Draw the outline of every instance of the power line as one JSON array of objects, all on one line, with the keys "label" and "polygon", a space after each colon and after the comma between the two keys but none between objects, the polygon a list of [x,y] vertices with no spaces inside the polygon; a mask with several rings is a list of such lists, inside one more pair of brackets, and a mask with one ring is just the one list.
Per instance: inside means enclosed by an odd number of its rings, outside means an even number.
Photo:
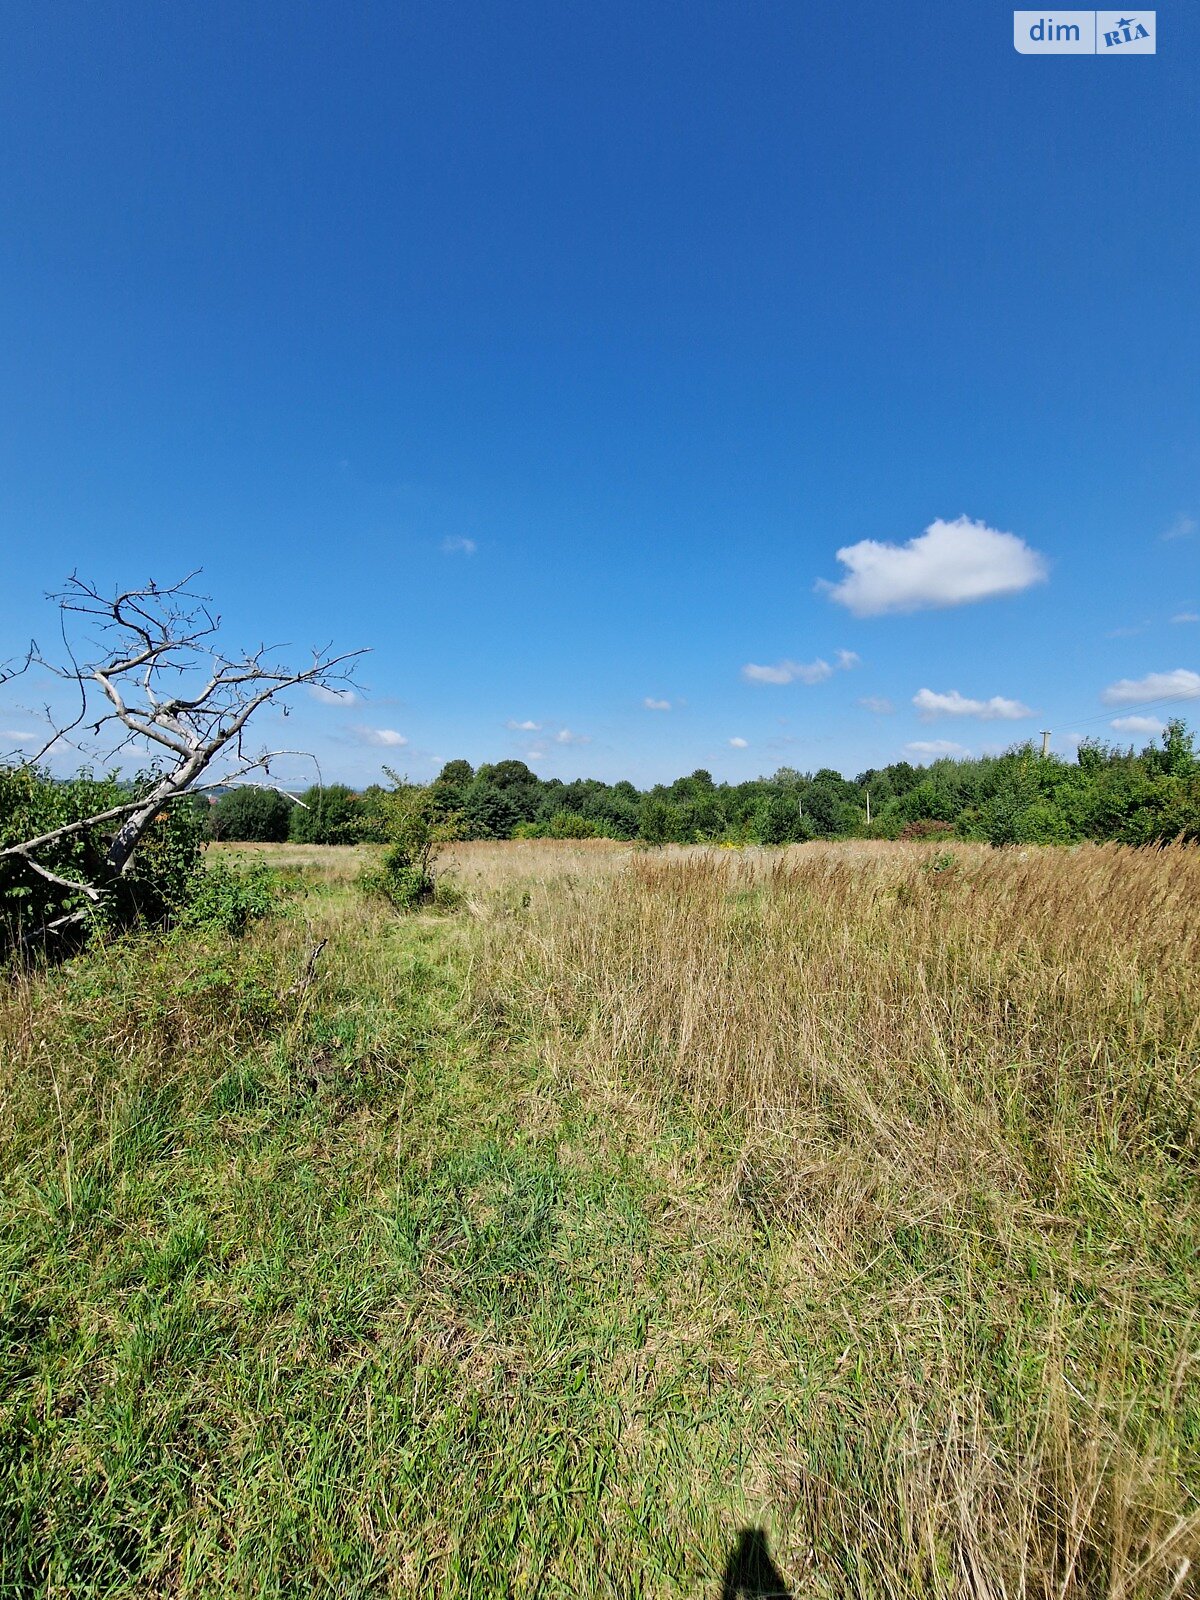
[{"label": "power line", "polygon": [[1125,702],[1120,705],[1114,705],[1104,712],[1086,717],[1067,716],[1059,719],[1061,722],[1084,725],[1095,722],[1111,720],[1115,716],[1128,712],[1151,709],[1171,704],[1181,704],[1193,701],[1200,701],[1200,692],[1187,692],[1180,694],[1147,701],[1135,702]]}]

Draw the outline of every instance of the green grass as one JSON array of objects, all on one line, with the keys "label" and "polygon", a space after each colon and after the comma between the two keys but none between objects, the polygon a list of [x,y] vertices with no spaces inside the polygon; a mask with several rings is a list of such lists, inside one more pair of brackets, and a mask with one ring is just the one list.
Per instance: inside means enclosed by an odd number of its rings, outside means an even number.
[{"label": "green grass", "polygon": [[[979,1517],[1004,1517],[985,1458],[1001,1446],[1044,1475],[1045,1443],[1084,1385],[1097,1408],[1107,1381],[1131,1416],[1127,1439],[1097,1436],[1115,1454],[1141,1436],[1176,1452],[1164,1479],[1200,1460],[1195,1373],[1170,1365],[1195,1303],[1195,1231],[1178,1161],[1142,1162],[1143,1190],[1113,1184],[1118,1152],[1100,1150],[1061,1227],[1030,1227],[1017,1202],[1001,1217],[987,1183],[923,1215],[847,1170],[865,1247],[851,1275],[823,1271],[803,1222],[811,1185],[841,1181],[815,1169],[804,1179],[769,1139],[747,1146],[737,1118],[667,1094],[650,1113],[637,1085],[608,1093],[562,1067],[573,1019],[540,1014],[531,994],[495,968],[496,927],[519,942],[522,899],[505,890],[492,917],[388,917],[337,883],[317,883],[237,943],[212,934],[126,940],[15,986],[3,1004],[0,1230],[0,1596],[121,1595],[714,1596],[741,1531],[762,1524],[797,1595],[1002,1594],[963,1568],[963,1549],[922,1533],[923,1503],[912,1461],[969,1462]],[[1060,1563],[1064,1594],[1120,1594],[1109,1552],[1082,1546]],[[328,937],[313,983],[302,983],[307,948]]]},{"label": "green grass", "polygon": [[[126,941],[34,984],[29,1017],[40,1074],[15,1086],[6,1145],[0,1334],[0,1593],[85,1596],[131,1593],[550,1595],[657,1593],[663,1584],[686,1588],[717,1561],[730,1524],[712,1509],[733,1459],[697,1448],[694,1401],[711,1387],[700,1351],[647,1354],[659,1304],[679,1273],[712,1278],[723,1262],[654,1241],[655,1188],[632,1160],[589,1160],[587,1119],[536,1100],[536,1060],[461,1005],[469,943],[458,920],[372,921],[368,934],[335,918],[341,943],[308,997],[288,997],[303,945],[267,928],[242,943]],[[624,1483],[631,1428],[653,1432],[645,1482]],[[622,1363],[643,1363],[641,1419],[629,1416]],[[709,1399],[710,1432],[731,1428]]]}]

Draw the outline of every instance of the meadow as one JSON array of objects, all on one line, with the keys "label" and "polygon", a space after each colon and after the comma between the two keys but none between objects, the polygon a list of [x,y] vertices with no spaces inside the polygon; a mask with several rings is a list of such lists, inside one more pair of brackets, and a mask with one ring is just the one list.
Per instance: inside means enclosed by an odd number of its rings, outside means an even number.
[{"label": "meadow", "polygon": [[271,863],[283,892],[278,909],[236,939],[208,929],[120,937],[49,970],[15,971],[0,990],[0,1595],[572,1597],[978,1597],[982,1600],[1166,1600],[1200,1594],[1200,1124],[1200,852],[1194,846],[1001,849],[871,841],[740,850],[532,840],[454,845],[444,859],[458,904],[401,916],[354,886],[370,847],[210,846],[210,858]]}]

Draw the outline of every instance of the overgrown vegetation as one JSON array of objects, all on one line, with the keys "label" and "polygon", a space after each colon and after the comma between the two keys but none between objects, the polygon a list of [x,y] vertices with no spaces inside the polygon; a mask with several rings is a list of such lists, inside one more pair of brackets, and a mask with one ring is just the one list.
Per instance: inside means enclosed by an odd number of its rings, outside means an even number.
[{"label": "overgrown vegetation", "polygon": [[[997,845],[1115,840],[1137,846],[1175,838],[1200,839],[1200,767],[1191,733],[1177,720],[1139,753],[1094,741],[1082,743],[1073,762],[1025,746],[978,760],[939,760],[924,768],[902,761],[846,779],[832,768],[806,774],[791,768],[742,784],[717,784],[704,769],[641,794],[628,782],[540,780],[522,761],[510,760],[473,769],[465,760],[451,761],[423,792],[430,816],[448,837],[460,839],[609,837],[652,844],[710,842],[781,845],[815,839],[924,837],[941,832]],[[291,810],[291,838],[298,843],[379,842],[387,837],[388,791],[374,785],[358,795],[343,785],[307,791],[304,806]],[[275,832],[236,837],[276,838]]]},{"label": "overgrown vegetation", "polygon": [[999,853],[971,843],[818,845],[804,851],[632,853],[605,842],[458,845],[452,865],[472,915],[402,918],[354,892],[354,860],[311,852],[306,887],[234,941],[216,927],[114,940],[44,974],[20,970],[0,999],[0,1594],[286,1595],[717,1597],[727,1559],[758,1524],[795,1595],[1157,1600],[1193,1594],[1200,1551],[1200,1202],[1196,1067],[1200,1035],[1200,854],[1192,847]]},{"label": "overgrown vegetation", "polygon": [[[11,945],[80,943],[99,927],[123,927],[138,919],[165,922],[187,902],[198,867],[192,808],[223,786],[212,774],[220,770],[226,787],[269,772],[281,752],[251,747],[247,730],[257,714],[300,687],[340,693],[360,652],[313,651],[308,666],[289,666],[272,647],[231,651],[208,598],[190,588],[195,572],[177,582],[104,590],[74,572],[56,596],[64,659],[48,660],[33,641],[23,655],[0,663],[0,685],[35,671],[66,689],[56,711],[47,705],[36,748],[0,760],[0,959]],[[224,812],[241,838],[280,836],[271,807],[244,789],[225,799]],[[38,763],[61,760],[67,750],[86,764],[78,777],[59,783]],[[131,749],[149,753],[148,769],[130,783],[118,778]],[[112,774],[97,788],[89,774],[96,766]]]},{"label": "overgrown vegetation", "polygon": [[[124,875],[110,882],[104,867],[116,818],[61,835],[39,849],[36,864],[21,854],[0,858],[0,961],[19,950],[27,957],[68,954],[90,935],[112,936],[138,926],[154,928],[217,926],[234,935],[271,909],[276,897],[276,879],[264,866],[240,873],[219,862],[206,870],[203,855],[209,808],[205,800],[182,798],[154,819]],[[128,782],[115,776],[58,781],[33,767],[0,768],[0,848],[121,807],[154,785],[153,773]],[[106,885],[108,892],[91,900],[78,884]],[[65,926],[69,935],[65,945],[55,934]]]},{"label": "overgrown vegetation", "polygon": [[281,842],[289,837],[289,818],[296,805],[287,796],[276,790],[252,785],[241,785],[222,794],[211,807],[208,814],[208,834],[211,838],[228,842],[250,841]]},{"label": "overgrown vegetation", "polygon": [[390,791],[379,790],[374,797],[375,835],[387,841],[376,865],[364,868],[357,881],[362,892],[383,898],[399,911],[408,911],[435,898],[442,887],[444,902],[450,903],[449,886],[440,885],[435,872],[435,860],[446,838],[446,830],[433,822],[427,794],[405,783],[398,775],[385,768],[392,784]]},{"label": "overgrown vegetation", "polygon": [[[42,943],[62,926],[75,927],[75,917],[86,911],[92,926],[110,932],[140,921],[164,925],[183,912],[199,884],[207,805],[184,801],[164,810],[151,824],[127,873],[112,883],[108,894],[90,899],[79,884],[107,885],[106,856],[117,819],[62,834],[37,851],[37,862],[17,854],[0,857],[0,959],[17,944],[31,940]],[[69,824],[119,808],[153,787],[153,774],[126,783],[114,776],[99,778],[87,775],[61,782],[32,766],[0,767],[0,849],[58,830]]]}]

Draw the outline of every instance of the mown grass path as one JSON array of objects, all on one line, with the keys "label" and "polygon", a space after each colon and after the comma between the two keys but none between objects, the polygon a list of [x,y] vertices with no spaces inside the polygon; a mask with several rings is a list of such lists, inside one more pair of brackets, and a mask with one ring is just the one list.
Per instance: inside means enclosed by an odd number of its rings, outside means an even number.
[{"label": "mown grass path", "polygon": [[[464,918],[374,919],[339,893],[295,909],[290,923],[258,928],[242,945],[194,938],[118,945],[35,982],[8,1002],[0,1294],[0,1594],[630,1595],[702,1592],[739,1528],[740,1480],[765,1394],[728,1385],[746,1342],[737,1303],[725,1309],[730,1350],[715,1349],[702,1304],[729,1301],[732,1242],[655,1226],[685,1196],[664,1194],[640,1151],[597,1138],[594,1114],[545,1092],[535,1049],[470,997],[476,923]],[[313,991],[290,995],[310,933],[330,939]],[[744,1229],[737,1241],[753,1284],[753,1241]],[[695,1301],[692,1327],[662,1322]]]}]

